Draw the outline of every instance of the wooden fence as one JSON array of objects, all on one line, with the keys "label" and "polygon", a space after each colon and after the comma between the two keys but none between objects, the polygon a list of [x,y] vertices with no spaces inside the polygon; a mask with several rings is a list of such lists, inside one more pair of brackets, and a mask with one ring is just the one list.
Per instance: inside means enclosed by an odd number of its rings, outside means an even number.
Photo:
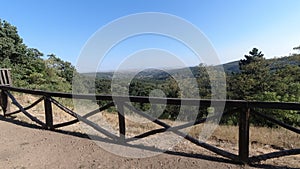
[{"label": "wooden fence", "polygon": [[10,73],[11,69],[7,68],[0,68],[0,85],[12,86],[10,85],[12,85],[11,72]]},{"label": "wooden fence", "polygon": [[[151,103],[154,104],[166,103],[170,105],[199,105],[209,107],[212,102],[217,103],[225,103],[225,107],[235,108],[240,111],[239,118],[239,129],[238,154],[234,154],[221,149],[201,141],[179,130],[202,123],[209,119],[213,119],[215,116],[211,117],[199,119],[194,122],[190,122],[177,126],[171,126],[142,112],[135,109],[128,104],[128,97],[119,96],[96,95],[63,93],[55,92],[50,92],[31,90],[12,87],[3,85],[5,86],[0,86],[1,92],[1,105],[3,110],[4,116],[8,116],[18,113],[22,113],[36,123],[47,129],[53,130],[57,128],[73,124],[77,122],[81,121],[88,125],[97,131],[105,135],[114,141],[125,143],[159,133],[170,131],[197,145],[202,147],[224,157],[228,158],[236,162],[247,164],[273,158],[290,155],[300,154],[300,149],[283,150],[266,154],[255,156],[249,156],[249,116],[254,115],[259,116],[291,131],[300,134],[300,129],[286,124],[273,118],[266,114],[255,111],[256,108],[267,109],[295,110],[300,112],[300,103],[265,102],[246,101],[234,100],[216,100],[194,99],[162,98],[151,98]],[[130,138],[125,137],[126,132],[124,112],[125,107],[161,126],[162,128],[153,130]],[[100,126],[87,119],[87,118],[113,106],[118,106],[119,132],[119,136],[111,133]],[[104,106],[99,108],[82,116],[63,105],[53,97],[91,100],[95,99],[109,102]],[[74,120],[62,123],[56,124],[53,123],[52,103],[65,112],[74,117]],[[11,92],[16,92],[41,96],[42,97],[27,107],[23,107],[16,99]],[[42,121],[28,113],[27,110],[44,101],[45,113],[45,122]],[[149,103],[149,97],[144,97],[130,96],[130,102],[141,103]],[[10,99],[14,105],[20,109],[13,112],[8,112],[8,99]],[[118,100],[119,105],[115,105],[114,100]]]}]

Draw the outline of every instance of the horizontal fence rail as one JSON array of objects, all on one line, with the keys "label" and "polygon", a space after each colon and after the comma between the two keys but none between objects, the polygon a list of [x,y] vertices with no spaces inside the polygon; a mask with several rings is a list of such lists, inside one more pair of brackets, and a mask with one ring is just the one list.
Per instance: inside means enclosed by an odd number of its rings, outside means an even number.
[{"label": "horizontal fence rail", "polygon": [[[266,102],[235,100],[218,100],[200,99],[178,98],[154,98],[135,96],[126,97],[124,96],[99,95],[85,94],[77,94],[54,92],[50,92],[12,87],[5,85],[0,86],[1,92],[1,106],[5,117],[18,113],[22,113],[36,123],[47,129],[53,130],[57,128],[73,124],[80,121],[88,125],[97,131],[103,134],[109,138],[120,143],[126,143],[152,135],[166,131],[170,131],[179,136],[195,144],[222,156],[243,164],[247,164],[281,156],[300,154],[300,149],[283,150],[281,151],[250,157],[249,154],[249,121],[251,114],[258,116],[298,134],[300,134],[299,128],[288,125],[265,114],[256,111],[257,108],[262,109],[297,110],[295,111],[300,111],[300,103]],[[141,111],[138,111],[131,106],[128,102],[143,103],[150,103],[150,99],[152,104],[159,104],[166,103],[169,105],[188,105],[192,106],[199,105],[204,107],[223,105],[228,108],[234,108],[238,110],[243,110],[239,114],[239,150],[237,155],[218,148],[195,138],[179,130],[196,125],[215,118],[215,116],[198,119],[194,122],[190,122],[177,126],[171,126],[158,119],[154,118],[147,114]],[[126,138],[126,126],[125,121],[124,108],[125,108],[157,124],[163,128],[152,130],[130,138]],[[117,106],[118,110],[119,136],[111,133],[97,124],[87,119],[87,118],[103,111],[113,106]],[[101,107],[82,116],[63,105],[53,97],[73,99],[80,99],[100,101],[107,101],[110,102]],[[41,98],[37,100],[27,107],[23,107],[10,92],[16,92],[41,96]],[[68,114],[74,117],[74,120],[57,124],[54,124],[53,119],[52,105],[56,106]],[[33,116],[27,111],[35,106],[40,102],[44,102],[45,114],[45,122],[44,122]],[[10,99],[14,105],[20,109],[13,112],[9,112],[9,103],[8,99]],[[117,100],[118,105],[115,105],[114,100]]]},{"label": "horizontal fence rail", "polygon": [[[275,109],[288,110],[300,110],[300,103],[294,102],[264,102],[256,101],[234,100],[222,100],[200,99],[176,98],[153,98],[138,96],[129,96],[130,102],[143,103],[150,103],[151,98],[151,103],[156,104],[166,103],[170,105],[197,105],[206,106],[210,106],[212,102],[215,103],[225,103],[225,106],[231,107],[244,108],[246,107],[251,108]],[[125,101],[129,100],[127,96],[116,96],[106,95],[84,94],[54,92],[50,92],[37,90],[33,90],[13,87],[7,86],[0,86],[0,90],[7,90],[22,93],[28,94],[45,96],[47,95],[53,97],[76,99],[93,100],[98,100],[112,101],[114,100]]]}]

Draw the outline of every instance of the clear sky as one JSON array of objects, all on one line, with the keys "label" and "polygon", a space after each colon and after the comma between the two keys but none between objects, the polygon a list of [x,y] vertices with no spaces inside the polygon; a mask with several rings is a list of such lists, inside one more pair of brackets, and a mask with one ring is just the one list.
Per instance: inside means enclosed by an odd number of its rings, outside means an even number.
[{"label": "clear sky", "polygon": [[[222,63],[242,59],[245,54],[254,47],[256,47],[263,51],[267,58],[286,56],[293,52],[292,48],[300,45],[300,0],[253,0],[249,1],[233,0],[180,0],[121,0],[117,1],[111,0],[16,0],[0,0],[1,7],[0,14],[1,19],[6,20],[17,27],[20,35],[28,47],[37,48],[46,55],[52,53],[63,59],[71,62],[75,65],[82,48],[88,39],[100,28],[114,20],[127,15],[144,12],[161,12],[175,15],[184,19],[198,27],[206,36],[210,41],[216,50]],[[129,48],[120,46],[119,51],[114,53],[122,55],[122,51]],[[139,38],[135,38],[131,44],[139,44]],[[186,64],[192,65],[200,64],[192,60]],[[183,50],[179,50],[182,55],[189,55]],[[143,48],[143,45],[139,48],[131,48],[131,51]],[[168,47],[161,42],[160,48]],[[155,37],[140,40],[144,42]],[[123,59],[116,56],[110,56],[115,59]],[[103,69],[113,69],[107,66]]]}]

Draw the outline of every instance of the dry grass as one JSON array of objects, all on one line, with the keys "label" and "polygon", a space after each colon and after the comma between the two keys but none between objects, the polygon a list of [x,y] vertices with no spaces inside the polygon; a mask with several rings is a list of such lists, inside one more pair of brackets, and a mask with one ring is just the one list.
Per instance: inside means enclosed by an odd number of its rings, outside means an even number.
[{"label": "dry grass", "polygon": [[[260,155],[284,149],[300,148],[300,136],[295,133],[286,130],[282,128],[274,128],[256,127],[250,126],[250,156]],[[220,125],[215,129],[210,138],[207,139],[206,142],[219,148],[230,152],[238,155],[238,126],[228,126]],[[141,121],[140,117],[127,117],[126,122],[127,136],[131,136],[140,134],[154,129],[161,128],[161,127],[151,122],[136,123]],[[194,154],[201,153],[201,154],[212,155],[212,153],[204,149],[193,144],[186,140],[183,140],[173,147],[173,150],[176,151]],[[300,159],[300,155],[296,155],[292,156],[288,156],[274,159],[270,159],[261,163],[274,165],[280,165],[294,167],[300,167],[299,161]],[[115,113],[110,113],[104,112],[102,117],[112,125],[115,130],[118,130],[118,115]],[[204,126],[203,124],[200,124],[189,128],[184,131],[188,132],[192,137],[198,138]],[[162,120],[171,125],[173,121],[166,120]],[[180,125],[178,124],[172,124],[175,125]]]},{"label": "dry grass", "polygon": [[[255,127],[251,126],[250,129],[250,143],[255,144],[269,145],[280,148],[284,148],[288,149],[293,148],[299,148],[300,146],[300,135],[290,131],[283,128],[273,128],[259,127]],[[233,143],[237,143],[238,139],[238,126],[227,126],[222,125],[218,127],[217,127],[213,134],[212,133],[212,138],[220,140],[227,141]],[[196,125],[198,126],[194,126],[190,132],[191,135],[195,137],[199,136],[199,131],[201,131],[202,125]]]},{"label": "dry grass", "polygon": [[[300,135],[282,128],[276,128],[256,127],[250,126],[250,143],[254,145],[259,145],[264,146],[269,145],[275,148],[283,149],[300,148]],[[226,142],[233,144],[238,144],[238,126],[234,126],[220,125],[214,131],[211,136],[209,140],[219,141]],[[126,128],[129,136],[140,134],[155,129],[161,128],[160,126],[152,122],[148,121],[144,121],[143,123],[138,123],[141,121],[140,117],[130,117],[126,119]],[[117,113],[110,113],[104,112],[103,115],[108,122],[112,125],[115,130],[118,130],[118,117]],[[186,129],[191,136],[198,138],[203,128],[203,124],[200,124]],[[166,123],[171,125],[173,122],[169,120],[162,120]]]},{"label": "dry grass", "polygon": [[[128,137],[129,136],[138,135],[148,131],[161,128],[160,126],[150,121],[139,116],[130,115],[125,118],[126,129]],[[117,113],[113,113],[103,112],[102,117],[104,117],[104,120],[108,122],[116,130],[118,130],[118,115]],[[164,122],[170,125],[174,124],[173,123],[172,121],[168,120],[164,120]]]},{"label": "dry grass", "polygon": [[[256,127],[250,126],[250,143],[254,144],[269,145],[280,148],[288,149],[293,148],[300,148],[300,135],[282,128],[274,128]],[[126,114],[126,127],[128,136],[138,135],[151,130],[161,128],[160,126],[137,115],[130,115]],[[210,138],[210,140],[230,142],[228,143],[237,144],[238,140],[238,126],[223,126],[221,125],[216,128]],[[53,104],[53,113],[54,123],[59,123],[67,121],[74,119],[73,117],[64,112]],[[16,93],[15,96],[19,103],[24,107],[26,107],[41,97],[39,96],[29,95],[25,95]],[[117,113],[110,113],[103,111],[102,115],[109,124],[116,130],[118,130],[118,117]],[[44,122],[45,118],[44,111],[44,106],[43,101],[36,106],[27,111]],[[192,127],[190,127],[185,130],[193,137],[198,138],[200,133],[203,128],[203,123]],[[31,123],[29,119],[21,113],[20,113],[15,116],[20,120]],[[181,123],[176,124],[172,121],[168,120],[162,120],[166,123],[173,126],[178,125]],[[11,105],[11,111],[18,110],[17,106]],[[62,101],[70,104],[71,99]]]},{"label": "dry grass", "polygon": [[[250,150],[250,155],[255,155],[262,154],[282,149],[300,148],[300,135],[282,128],[274,128],[256,127],[250,126],[250,141],[251,145]],[[225,126],[219,125],[214,131],[207,142],[220,148],[225,149],[233,153],[237,153],[238,149],[238,126]],[[128,138],[155,129],[161,128],[162,127],[139,116],[131,114],[130,115],[126,114],[126,134]],[[114,130],[118,131],[119,128],[118,123],[118,113],[110,113],[103,111],[105,112],[101,112],[101,118],[110,124]],[[53,115],[55,124],[75,119],[72,117],[53,105]],[[40,97],[29,95],[24,95],[14,94],[21,105],[25,107],[40,98]],[[44,105],[42,101],[36,106],[28,111],[33,115],[43,121],[44,121]],[[196,151],[204,151],[185,141],[174,149],[181,151],[187,151],[193,153]],[[203,123],[189,128],[182,131],[188,132],[192,137],[198,138],[203,128]],[[290,165],[289,160],[294,161],[298,161],[300,157],[298,156],[292,156],[286,157],[281,161],[285,164]],[[16,115],[17,119],[27,122],[32,123],[28,118],[21,113]],[[81,132],[80,125],[71,125],[73,126],[62,128],[65,129]],[[176,124],[172,121],[168,120],[161,120],[172,126],[183,124],[185,122],[180,122]],[[11,110],[17,110],[16,106],[11,105]],[[272,159],[270,163],[277,163],[276,159]],[[86,113],[84,108],[81,110]],[[70,103],[70,100],[65,102]],[[294,166],[298,166],[298,164]]]},{"label": "dry grass", "polygon": [[[283,148],[300,148],[300,136],[292,132],[282,128],[274,128],[256,127],[250,126],[250,142],[253,144],[271,145]],[[141,134],[147,131],[160,128],[160,126],[139,116],[135,115],[130,115],[130,117],[127,116],[126,121],[126,125],[127,131],[130,135],[134,135]],[[238,126],[218,126],[212,135],[211,139],[227,141],[233,143],[237,143],[238,137]],[[57,123],[75,119],[57,107],[53,105],[53,114],[54,122]],[[41,97],[38,96],[18,94],[14,94],[19,103],[24,107],[26,107]],[[106,121],[112,125],[114,129],[118,130],[118,117],[117,113],[113,113],[101,112]],[[28,111],[33,115],[40,119],[40,120],[44,121],[44,106],[43,101],[36,106]],[[188,128],[187,130],[190,135],[197,138],[203,127],[202,124]],[[17,114],[17,116],[21,121],[32,122],[21,113]],[[170,125],[174,125],[172,121],[168,120],[162,120],[166,123]],[[17,106],[11,105],[11,111],[18,110]]]},{"label": "dry grass", "polygon": [[300,148],[300,135],[290,131],[283,128],[273,128],[255,127],[251,127],[250,130],[250,141],[253,143],[257,142],[263,144],[267,144],[276,146],[289,149],[292,148]]},{"label": "dry grass", "polygon": [[[74,119],[73,117],[63,111],[59,108],[52,104],[53,114],[53,118],[54,124],[56,124],[68,121]],[[13,93],[14,96],[19,103],[20,104],[24,107],[31,105],[31,104],[43,96],[38,96],[25,94]],[[30,114],[34,116],[40,120],[44,122],[45,120],[44,102],[42,101],[31,109],[27,110]],[[29,123],[34,123],[27,117],[22,113],[21,112],[12,116],[22,121]],[[10,110],[11,108],[11,112],[18,110],[20,109],[11,103]],[[63,100],[61,101],[67,103],[65,104],[70,104],[70,100],[64,99],[66,100]]]}]

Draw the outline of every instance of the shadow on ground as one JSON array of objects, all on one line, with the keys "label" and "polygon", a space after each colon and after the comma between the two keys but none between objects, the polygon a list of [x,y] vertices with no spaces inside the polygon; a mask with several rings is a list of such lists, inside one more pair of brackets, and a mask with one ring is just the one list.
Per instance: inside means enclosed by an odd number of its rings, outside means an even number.
[{"label": "shadow on ground", "polygon": [[[171,151],[167,150],[167,151],[152,147],[140,145],[133,145],[126,143],[109,139],[100,137],[95,135],[91,136],[78,132],[56,129],[51,131],[55,132],[60,133],[82,138],[89,139],[92,137],[98,141],[106,142],[106,143],[122,145],[130,147],[142,149],[155,152],[161,152],[166,154],[180,156],[199,159],[217,162],[224,163],[240,165],[240,163],[224,158],[220,157],[219,157],[200,154],[192,154],[181,152]],[[21,126],[29,128],[35,129],[46,130],[43,128],[35,124],[32,124],[18,120],[11,116],[7,117],[0,115],[0,121],[3,121],[12,123]],[[285,169],[295,169],[297,168],[292,168],[285,166],[278,166],[267,164],[262,164],[256,163],[258,164],[252,164],[250,165],[251,167],[262,168]]]}]

